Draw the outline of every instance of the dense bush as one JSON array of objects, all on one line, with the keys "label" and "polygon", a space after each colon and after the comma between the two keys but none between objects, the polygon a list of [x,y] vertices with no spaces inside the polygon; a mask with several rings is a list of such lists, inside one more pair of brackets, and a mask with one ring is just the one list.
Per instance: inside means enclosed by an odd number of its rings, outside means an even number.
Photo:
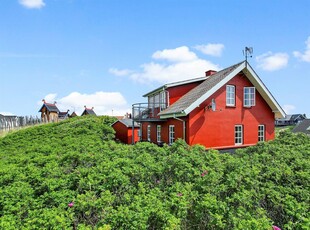
[{"label": "dense bush", "polygon": [[110,125],[114,120],[107,117],[93,117],[89,116],[26,129],[8,135],[0,139],[0,229],[7,229],[272,229],[273,224],[285,229],[310,229],[309,209],[310,189],[310,139],[303,135],[295,135],[285,131],[274,141],[259,144],[253,147],[238,150],[235,154],[222,154],[214,150],[206,151],[200,146],[190,147],[180,140],[170,146],[158,147],[153,144],[143,142],[135,145],[126,145],[118,144],[113,141],[114,132]]}]

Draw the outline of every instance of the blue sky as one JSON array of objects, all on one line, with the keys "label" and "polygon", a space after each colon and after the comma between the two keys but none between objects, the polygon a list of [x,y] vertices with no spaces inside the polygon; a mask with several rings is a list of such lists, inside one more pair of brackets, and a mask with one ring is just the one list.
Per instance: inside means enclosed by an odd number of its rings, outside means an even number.
[{"label": "blue sky", "polygon": [[50,102],[56,101],[59,108],[64,111],[68,109],[81,113],[85,105],[93,108],[97,114],[120,115],[130,112],[131,104],[147,101],[141,96],[165,83],[203,76],[205,71],[212,69],[219,70],[244,60],[242,51],[245,46],[253,47],[254,53],[249,62],[279,103],[287,113],[306,113],[310,118],[310,1],[306,0],[293,1],[285,0],[262,1],[200,0],[134,0],[130,1],[120,0],[0,0],[0,114],[37,115],[44,99]]}]

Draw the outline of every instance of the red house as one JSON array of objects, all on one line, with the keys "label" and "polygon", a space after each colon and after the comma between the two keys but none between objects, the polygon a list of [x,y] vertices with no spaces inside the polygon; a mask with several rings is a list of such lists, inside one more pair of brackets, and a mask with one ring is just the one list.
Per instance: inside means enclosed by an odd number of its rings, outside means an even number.
[{"label": "red house", "polygon": [[132,134],[134,131],[134,142],[135,144],[138,140],[139,141],[140,136],[139,134],[140,126],[137,122],[133,122],[133,120],[131,119],[126,118],[124,119],[120,119],[113,123],[112,126],[115,131],[116,131],[115,138],[120,141],[127,144],[131,144],[133,139],[132,140],[133,136]]},{"label": "red house", "polygon": [[[190,145],[199,144],[209,148],[220,149],[242,147],[253,145],[260,141],[266,141],[274,139],[275,133],[274,125],[275,123],[275,118],[283,118],[286,114],[267,88],[249,64],[244,61],[217,72],[215,71],[207,71],[204,77],[189,80],[166,84],[144,95],[148,99],[148,103],[138,103],[133,105],[132,117],[134,121],[140,123],[140,130],[141,140],[144,140],[156,143],[164,143],[171,144],[178,138],[182,138]],[[134,136],[132,140],[136,140]]]}]

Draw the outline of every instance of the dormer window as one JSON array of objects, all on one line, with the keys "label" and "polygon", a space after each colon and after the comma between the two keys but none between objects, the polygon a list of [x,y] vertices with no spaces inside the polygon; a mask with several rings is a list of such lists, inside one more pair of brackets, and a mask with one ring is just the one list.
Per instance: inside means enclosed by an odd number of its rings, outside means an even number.
[{"label": "dormer window", "polygon": [[244,107],[248,107],[255,106],[255,87],[244,87],[244,96],[243,101]]},{"label": "dormer window", "polygon": [[162,110],[166,108],[167,107],[166,96],[166,91],[163,91],[159,92],[148,97],[149,108],[160,108]]}]

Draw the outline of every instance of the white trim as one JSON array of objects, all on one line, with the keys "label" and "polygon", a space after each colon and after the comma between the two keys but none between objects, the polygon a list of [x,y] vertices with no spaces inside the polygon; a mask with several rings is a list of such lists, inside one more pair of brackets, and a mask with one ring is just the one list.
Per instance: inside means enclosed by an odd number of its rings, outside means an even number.
[{"label": "white trim", "polygon": [[[226,86],[226,106],[231,107],[232,107],[236,106],[236,89],[235,85],[233,85],[227,84]],[[234,89],[233,90],[233,99],[232,97],[228,97],[228,93],[230,94],[231,92],[227,90],[230,88]],[[234,103],[228,103],[227,101],[230,101],[232,98]]]},{"label": "white trim", "polygon": [[166,90],[168,88],[174,87],[176,86],[188,84],[193,83],[198,81],[202,81],[207,79],[207,78],[205,75],[204,77],[200,77],[186,80],[176,82],[168,83],[158,88],[143,95],[143,97],[147,97],[157,93],[157,92]]},{"label": "white trim", "polygon": [[245,62],[243,62],[234,70],[229,74],[226,77],[213,87],[206,93],[199,98],[187,108],[184,111],[186,115],[190,113],[192,111],[202,103],[213,94],[217,91],[223,86],[230,80],[234,77],[241,71],[246,67],[245,64]]},{"label": "white trim", "polygon": [[156,128],[157,126],[156,130],[157,142],[161,142],[162,141],[161,138],[161,125],[157,125]]},{"label": "white trim", "polygon": [[[261,142],[265,141],[265,125],[258,125],[258,142]],[[259,128],[263,127],[262,128],[262,129]]]},{"label": "white trim", "polygon": [[[175,126],[173,125],[169,125],[169,134],[168,132],[169,138],[169,144],[172,145],[170,144],[174,143],[175,139]],[[173,131],[172,133],[172,129],[173,127]],[[173,134],[173,138],[172,135],[171,134]]]},{"label": "white trim", "polygon": [[[249,87],[244,87],[243,90],[243,107],[248,108],[249,108],[256,105],[256,91],[255,87],[251,87],[253,86]],[[246,89],[248,89],[248,92],[246,93]],[[248,98],[246,98],[246,94],[248,95]],[[246,105],[246,100],[249,103],[247,104]],[[251,92],[253,88],[254,92]],[[253,100],[253,105],[252,103]],[[253,99],[252,97],[253,95]]]},{"label": "white trim", "polygon": [[151,139],[151,126],[149,125],[147,125],[147,141],[149,141],[150,143]]},{"label": "white trim", "polygon": [[252,77],[247,76],[250,81],[255,87],[256,89],[267,103],[275,114],[275,117],[278,118],[283,118],[287,115],[272,95],[256,73],[255,72],[250,65],[247,65],[247,69],[251,75]]},{"label": "white trim", "polygon": [[[234,128],[234,141],[235,145],[243,145],[244,140],[243,139],[243,125],[235,125]],[[240,137],[236,137],[237,132],[240,133],[241,131],[241,137]],[[241,143],[237,142],[236,143],[236,139],[240,139],[241,138]],[[236,130],[237,126],[239,128],[240,126],[241,130],[239,131],[238,129],[236,133]]]}]

